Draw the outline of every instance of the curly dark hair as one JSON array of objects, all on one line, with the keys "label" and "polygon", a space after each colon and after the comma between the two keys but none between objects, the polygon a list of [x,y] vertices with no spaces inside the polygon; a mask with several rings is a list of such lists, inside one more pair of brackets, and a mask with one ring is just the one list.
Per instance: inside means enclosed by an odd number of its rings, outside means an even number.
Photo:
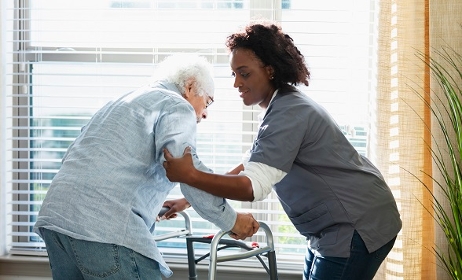
[{"label": "curly dark hair", "polygon": [[251,49],[257,57],[262,61],[265,66],[271,66],[274,70],[274,75],[272,81],[277,88],[287,84],[296,85],[302,83],[308,87],[310,75],[304,57],[295,45],[292,38],[288,35],[282,32],[281,27],[271,22],[257,22],[246,25],[243,29],[228,36],[226,40],[225,44],[229,51],[232,51],[239,48]]}]

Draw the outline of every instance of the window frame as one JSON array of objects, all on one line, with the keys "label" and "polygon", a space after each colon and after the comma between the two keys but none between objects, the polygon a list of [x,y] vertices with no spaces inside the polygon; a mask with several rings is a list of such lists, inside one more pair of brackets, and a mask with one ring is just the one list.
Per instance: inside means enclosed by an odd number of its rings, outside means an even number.
[{"label": "window frame", "polygon": [[[16,47],[15,58],[12,64],[14,69],[13,73],[23,73],[14,77],[12,91],[13,89],[13,116],[13,125],[19,129],[13,130],[13,137],[20,140],[14,142],[12,148],[13,159],[18,159],[31,158],[27,153],[30,149],[30,132],[20,128],[30,126],[31,117],[29,108],[33,106],[29,97],[22,95],[28,90],[24,85],[31,87],[31,83],[34,83],[30,79],[31,66],[35,60],[46,61],[77,61],[81,62],[94,60],[94,55],[88,55],[88,48],[82,48],[62,49],[56,52],[56,48],[43,47],[39,47],[39,51],[29,44],[30,35],[27,30],[30,30],[28,9],[18,9],[19,19],[16,23],[18,32],[15,39]],[[13,191],[19,191],[14,195],[17,200],[29,201],[29,186],[27,182],[30,178],[30,162],[26,161],[12,161],[12,169],[15,170],[12,180]],[[271,203],[272,209],[263,206],[265,202],[260,203],[242,203],[243,208],[257,210],[255,216],[259,220],[277,220],[277,203]],[[246,138],[254,138],[258,125],[257,123],[258,107],[250,110],[243,110],[243,119],[249,122],[243,124],[243,131],[248,132]],[[13,215],[13,222],[18,222],[17,226],[13,227],[13,231],[24,232],[29,225],[21,225],[18,223],[29,222],[27,216],[17,215]],[[279,3],[282,1],[256,1],[252,3],[254,11],[264,10],[267,9],[275,3]],[[104,57],[106,62],[122,62],[117,55],[108,55]],[[215,53],[203,53],[212,57],[216,54],[222,54],[226,52],[225,47],[215,49]],[[116,48],[109,52],[129,53],[134,49]],[[13,209],[20,212],[29,212],[28,204],[18,205],[19,209]],[[281,11],[277,9],[271,17],[277,20],[280,16]],[[15,2],[26,7],[31,3],[28,0],[20,1]],[[105,53],[107,51],[103,48],[95,48],[95,52]],[[277,200],[276,195],[272,194],[268,199],[272,201]],[[146,63],[150,62],[138,57],[139,63]],[[156,50],[160,53],[168,53],[170,50]],[[266,7],[254,3],[266,3]],[[194,51],[197,49],[182,49],[188,51]],[[29,238],[26,236],[22,236],[19,240]],[[251,142],[251,140],[247,139],[243,142]],[[136,48],[134,52],[140,51]],[[366,146],[366,151],[370,148]],[[260,240],[257,236],[256,241]]]}]

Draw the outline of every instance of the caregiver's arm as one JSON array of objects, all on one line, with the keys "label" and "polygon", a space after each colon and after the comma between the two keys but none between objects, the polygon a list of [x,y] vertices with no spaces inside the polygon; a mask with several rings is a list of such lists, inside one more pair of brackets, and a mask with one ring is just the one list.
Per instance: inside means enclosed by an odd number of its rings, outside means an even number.
[{"label": "caregiver's arm", "polygon": [[194,167],[191,154],[187,148],[183,157],[179,158],[175,158],[166,150],[164,150],[164,156],[166,160],[163,165],[166,170],[166,174],[170,181],[184,183],[202,190],[214,195],[230,199],[242,201],[254,201],[254,195],[251,181],[246,175],[238,175],[236,174],[244,169],[241,165],[228,173],[228,175],[222,175],[200,171]]},{"label": "caregiver's arm", "polygon": [[240,164],[234,168],[226,173],[226,175],[237,175],[242,171],[244,171],[244,168],[243,164]]}]

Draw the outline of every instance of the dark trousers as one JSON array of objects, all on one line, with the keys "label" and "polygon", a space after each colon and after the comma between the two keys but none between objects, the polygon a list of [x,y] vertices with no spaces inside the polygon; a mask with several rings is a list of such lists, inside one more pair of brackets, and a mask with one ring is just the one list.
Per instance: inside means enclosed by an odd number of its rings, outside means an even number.
[{"label": "dark trousers", "polygon": [[396,237],[386,244],[374,252],[369,253],[364,242],[358,233],[355,231],[352,239],[351,246],[350,257],[346,258],[332,257],[326,257],[315,255],[309,248],[306,254],[303,280],[372,280],[381,264],[393,247]]}]

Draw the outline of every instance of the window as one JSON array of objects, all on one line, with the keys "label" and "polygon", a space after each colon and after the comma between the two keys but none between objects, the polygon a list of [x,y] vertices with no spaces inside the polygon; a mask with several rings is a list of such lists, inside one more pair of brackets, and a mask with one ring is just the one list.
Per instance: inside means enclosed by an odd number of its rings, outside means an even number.
[{"label": "window", "polygon": [[[202,160],[218,173],[223,173],[239,163],[243,152],[249,148],[256,133],[259,108],[244,107],[233,86],[224,41],[227,35],[256,15],[278,20],[303,53],[312,72],[311,85],[301,89],[321,103],[331,112],[355,147],[373,160],[373,150],[370,129],[374,124],[370,118],[375,86],[375,0],[354,1],[350,0],[309,1],[302,0],[272,1],[243,0],[173,1],[150,0],[104,1],[35,0],[31,1],[8,1],[4,22],[7,30],[6,103],[8,154],[3,159],[9,167],[7,173],[11,209],[7,226],[11,239],[7,244],[11,253],[43,253],[43,243],[31,230],[49,185],[60,166],[61,159],[67,148],[93,113],[111,99],[147,83],[156,64],[169,54],[179,52],[195,52],[206,56],[214,65],[216,84],[215,102],[209,111],[209,118],[199,125],[198,150]],[[302,263],[305,250],[305,238],[298,234],[282,210],[276,196],[270,195],[265,201],[253,203],[231,202],[234,207],[254,213],[257,219],[269,223],[275,238],[278,260]],[[218,229],[191,211],[194,232],[198,234],[210,234]],[[166,253],[186,245],[180,240],[168,240],[159,244]],[[179,221],[171,221],[161,224],[167,229]],[[171,194],[171,198],[181,196],[176,188]]]}]

